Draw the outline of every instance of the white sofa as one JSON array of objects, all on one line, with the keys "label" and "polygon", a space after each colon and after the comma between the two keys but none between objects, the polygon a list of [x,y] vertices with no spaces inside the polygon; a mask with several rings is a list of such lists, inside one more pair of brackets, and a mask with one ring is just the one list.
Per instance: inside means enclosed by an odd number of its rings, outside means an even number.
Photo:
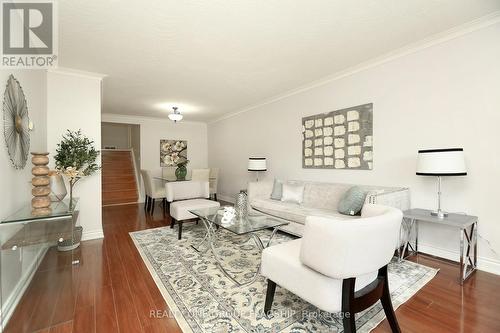
[{"label": "white sofa", "polygon": [[[306,217],[311,216],[324,217],[335,220],[346,220],[359,218],[359,216],[350,216],[340,214],[337,210],[338,203],[346,191],[356,184],[333,183],[302,181],[292,181],[290,182],[304,184],[304,192],[302,205],[270,199],[273,187],[273,182],[259,181],[261,182],[250,182],[247,189],[249,210],[257,211],[278,218],[291,222],[280,229],[284,231],[297,236],[302,236]],[[408,188],[357,185],[367,189],[368,193],[365,203],[377,204],[394,207],[403,211],[410,208],[410,193]]]}]

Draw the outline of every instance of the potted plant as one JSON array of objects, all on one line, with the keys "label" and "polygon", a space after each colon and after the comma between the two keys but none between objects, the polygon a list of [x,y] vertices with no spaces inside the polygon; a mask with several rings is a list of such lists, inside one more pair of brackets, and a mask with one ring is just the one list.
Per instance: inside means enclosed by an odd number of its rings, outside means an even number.
[{"label": "potted plant", "polygon": [[57,146],[55,158],[55,162],[56,170],[67,178],[70,190],[69,192],[70,196],[69,206],[70,210],[73,208],[73,188],[79,180],[85,177],[90,176],[100,169],[99,165],[96,163],[99,153],[94,147],[94,142],[82,134],[81,130],[75,131],[67,130],[67,132],[62,138],[61,142]]},{"label": "potted plant", "polygon": [[184,152],[187,148],[186,143],[182,141],[178,141],[174,143],[166,142],[162,148],[166,152],[163,161],[166,166],[177,166],[175,173],[177,180],[185,180],[187,173],[187,165],[189,161],[185,155],[180,153]]}]

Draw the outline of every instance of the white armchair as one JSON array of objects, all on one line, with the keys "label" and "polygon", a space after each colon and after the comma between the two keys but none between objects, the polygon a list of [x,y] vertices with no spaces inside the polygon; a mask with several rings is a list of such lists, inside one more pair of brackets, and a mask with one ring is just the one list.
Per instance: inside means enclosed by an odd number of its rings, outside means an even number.
[{"label": "white armchair", "polygon": [[311,216],[307,218],[303,238],[267,248],[263,251],[261,271],[268,280],[266,300],[264,309],[266,314],[270,314],[276,285],[283,287],[324,311],[334,313],[341,312],[345,333],[356,332],[355,319],[354,314],[363,311],[381,299],[386,316],[393,332],[400,332],[391,302],[387,274],[387,266],[393,256],[397,242],[403,213],[395,208],[365,203],[361,218],[355,220],[333,221],[327,218]]},{"label": "white armchair", "polygon": [[165,186],[166,190],[166,199],[168,202],[169,212],[172,219],[170,226],[172,229],[177,222],[178,226],[178,239],[182,239],[182,232],[183,222],[186,222],[190,220],[197,221],[197,217],[188,211],[192,210],[215,207],[220,207],[219,203],[208,199],[210,194],[209,191],[209,181],[183,181],[181,182],[167,182]]}]

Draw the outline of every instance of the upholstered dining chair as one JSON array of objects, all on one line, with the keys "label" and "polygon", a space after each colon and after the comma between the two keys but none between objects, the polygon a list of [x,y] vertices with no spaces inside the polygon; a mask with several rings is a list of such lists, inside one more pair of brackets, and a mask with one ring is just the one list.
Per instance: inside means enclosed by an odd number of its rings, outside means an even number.
[{"label": "upholstered dining chair", "polygon": [[392,305],[389,289],[387,267],[394,253],[398,238],[403,213],[396,208],[370,204],[365,204],[360,219],[339,221],[323,217],[307,216],[303,238],[266,248],[262,254],[261,273],[268,279],[267,292],[264,310],[270,316],[275,290],[277,285],[288,290],[324,311],[334,313],[340,312],[343,319],[344,333],[356,332],[355,314],[368,308],[380,300],[390,326],[393,332],[401,332]]},{"label": "upholstered dining chair", "polygon": [[149,209],[149,195],[151,192],[150,186],[150,182],[148,180],[148,176],[146,170],[142,169],[141,170],[140,172],[141,174],[144,190],[144,196],[145,200],[144,205],[144,210],[147,212]]},{"label": "upholstered dining chair", "polygon": [[219,168],[210,168],[209,177],[210,197],[217,201],[217,192],[218,182]]},{"label": "upholstered dining chair", "polygon": [[208,182],[209,180],[210,169],[193,169],[191,175],[191,180],[195,181],[199,181]]},{"label": "upholstered dining chair", "polygon": [[165,211],[166,199],[166,192],[165,188],[162,183],[162,181],[154,181],[152,173],[150,170],[141,169],[141,173],[143,181],[145,192],[145,208],[146,212],[150,212],[153,216],[155,205],[155,199],[162,199],[162,206]]}]

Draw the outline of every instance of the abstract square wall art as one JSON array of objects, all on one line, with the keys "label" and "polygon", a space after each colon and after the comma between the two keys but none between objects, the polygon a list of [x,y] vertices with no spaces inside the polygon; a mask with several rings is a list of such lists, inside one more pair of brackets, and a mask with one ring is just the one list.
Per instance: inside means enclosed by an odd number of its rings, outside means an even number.
[{"label": "abstract square wall art", "polygon": [[185,163],[187,160],[187,141],[183,140],[160,140],[160,163],[161,167],[169,167],[176,166],[179,164]]},{"label": "abstract square wall art", "polygon": [[302,118],[302,130],[303,134],[302,145],[302,168],[345,169],[372,170],[373,166],[373,103],[348,108],[315,115]]}]

